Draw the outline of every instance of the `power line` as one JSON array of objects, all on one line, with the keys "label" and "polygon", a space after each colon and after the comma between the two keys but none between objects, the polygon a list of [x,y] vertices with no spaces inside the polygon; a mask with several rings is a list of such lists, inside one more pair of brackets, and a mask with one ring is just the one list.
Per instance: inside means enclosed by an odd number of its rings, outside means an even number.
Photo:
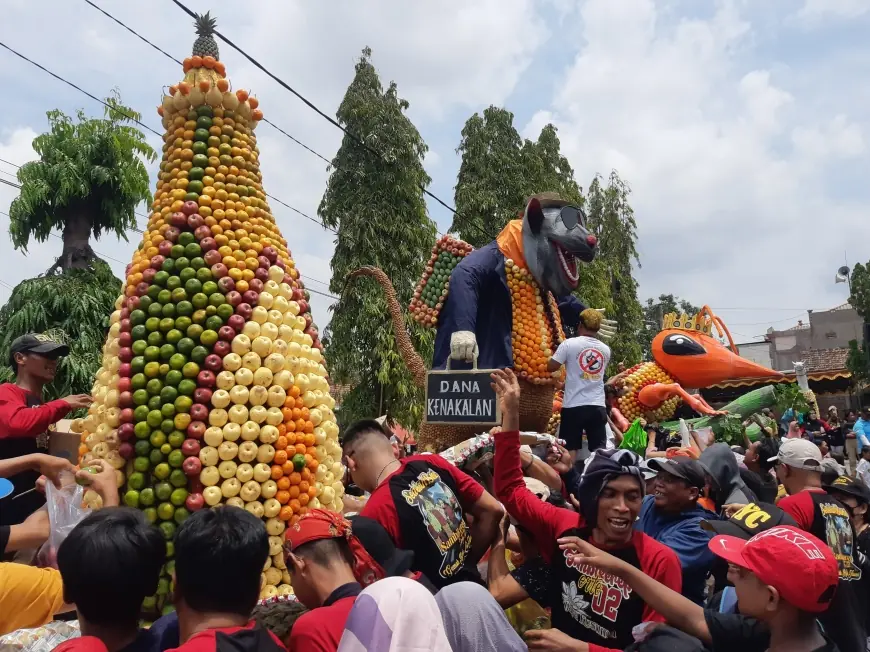
[{"label": "power line", "polygon": [[0,162],[1,162],[16,168],[18,170],[21,166],[1,158],[0,157]]}]

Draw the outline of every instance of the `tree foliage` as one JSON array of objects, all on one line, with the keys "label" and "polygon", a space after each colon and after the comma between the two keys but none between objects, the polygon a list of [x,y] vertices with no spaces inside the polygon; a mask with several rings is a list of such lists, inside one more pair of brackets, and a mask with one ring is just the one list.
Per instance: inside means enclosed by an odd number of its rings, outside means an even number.
[{"label": "tree foliage", "polygon": [[639,342],[641,347],[644,360],[652,360],[651,349],[652,342],[657,333],[661,330],[664,315],[674,312],[692,315],[698,312],[700,308],[683,299],[676,297],[672,294],[660,294],[658,299],[648,298],[646,304],[643,308],[643,326],[640,332]]},{"label": "tree foliage", "polygon": [[[353,387],[343,400],[339,417],[343,424],[359,418],[370,418],[385,414],[413,429],[421,420],[423,392],[415,386],[400,354],[388,321],[383,291],[372,279],[355,279],[350,290],[344,292],[346,274],[364,265],[379,266],[391,278],[403,307],[408,305],[436,237],[436,227],[428,215],[422,189],[431,182],[422,165],[427,146],[414,125],[405,114],[409,102],[399,97],[394,82],[384,91],[367,47],[356,65],[356,73],[337,112],[338,121],[367,144],[368,148],[346,134],[332,164],[332,171],[318,211],[324,224],[337,230],[336,246],[332,261],[331,291],[342,296],[332,309],[333,316],[324,338],[332,382]],[[435,336],[408,317],[406,323],[415,347],[425,359],[430,360]]]},{"label": "tree foliage", "polygon": [[100,367],[101,351],[107,335],[109,316],[121,291],[121,283],[104,261],[94,260],[88,269],[73,269],[59,275],[49,275],[26,280],[15,287],[8,302],[0,310],[0,382],[9,382],[15,377],[9,362],[11,342],[21,335],[29,333],[44,333],[70,346],[70,355],[60,361],[56,378],[45,390],[47,400],[79,393],[90,393],[94,376]]},{"label": "tree foliage", "polygon": [[104,118],[88,118],[80,109],[75,120],[57,109],[48,112],[49,131],[35,138],[32,145],[40,159],[25,164],[19,169],[17,177],[22,186],[19,195],[10,206],[10,237],[15,248],[26,252],[32,239],[43,243],[54,229],[63,229],[64,251],[51,271],[87,267],[95,255],[88,242],[92,233],[96,238],[107,231],[126,239],[126,231],[136,225],[134,211],[137,204],[150,201],[149,180],[145,162],[155,160],[156,154],[146,141],[142,132],[130,124],[141,116],[122,104],[117,94],[108,98]]},{"label": "tree foliage", "polygon": [[870,321],[870,261],[866,265],[859,263],[854,266],[850,279],[850,293],[849,302],[856,311],[866,322]]}]

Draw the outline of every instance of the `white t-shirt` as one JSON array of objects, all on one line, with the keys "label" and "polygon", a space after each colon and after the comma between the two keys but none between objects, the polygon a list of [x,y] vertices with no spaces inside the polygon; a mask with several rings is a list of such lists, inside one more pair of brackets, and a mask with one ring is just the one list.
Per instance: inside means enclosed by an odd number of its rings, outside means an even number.
[{"label": "white t-shirt", "polygon": [[554,354],[553,359],[566,366],[566,380],[563,406],[568,408],[588,405],[605,407],[604,375],[611,356],[611,350],[606,344],[595,338],[584,336],[579,336],[563,341]]},{"label": "white t-shirt", "polygon": [[870,462],[864,459],[860,459],[857,466],[857,478],[860,479],[870,490]]}]

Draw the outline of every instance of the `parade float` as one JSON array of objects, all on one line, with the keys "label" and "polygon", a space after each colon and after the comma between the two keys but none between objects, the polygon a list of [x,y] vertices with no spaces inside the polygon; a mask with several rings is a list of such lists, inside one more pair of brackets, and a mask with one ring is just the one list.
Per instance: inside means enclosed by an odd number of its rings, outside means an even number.
[{"label": "parade float", "polygon": [[[564,338],[557,297],[579,310],[583,306],[570,294],[578,288],[580,264],[591,262],[596,254],[597,238],[587,231],[583,211],[549,192],[531,197],[520,217],[507,225],[495,241],[477,250],[452,236],[443,236],[436,244],[409,306],[412,317],[422,325],[437,329],[432,370],[473,361],[479,369],[513,368],[521,382],[520,429],[544,433],[553,413],[554,391],[563,380],[563,372],[549,373],[546,364]],[[372,276],[384,289],[399,350],[419,387],[424,387],[429,366],[413,347],[405,327],[405,317],[389,277],[379,268],[366,267],[351,273],[351,277]],[[425,450],[443,451],[481,432],[475,425],[423,423],[418,434],[418,442]],[[612,321],[601,330],[604,337],[612,334]]]},{"label": "parade float", "polygon": [[[109,333],[93,392],[94,402],[86,417],[73,425],[81,434],[80,461],[83,466],[96,457],[105,460],[117,470],[123,503],[143,510],[165,535],[170,560],[162,574],[158,595],[146,600],[146,609],[169,609],[172,543],[176,529],[192,511],[222,505],[235,505],[261,518],[270,537],[270,557],[262,577],[262,598],[292,592],[282,550],[284,529],[312,507],[341,511],[343,491],[338,432],[319,337],[310,313],[309,300],[289,250],[271,212],[264,189],[255,130],[263,115],[256,98],[243,89],[233,91],[213,37],[215,21],[207,14],[196,21],[198,35],[191,56],[183,60],[183,80],[167,88],[158,111],[166,132],[155,195],[144,234],[127,270],[124,290],[111,316]],[[91,491],[85,498],[95,507],[100,499]]]}]

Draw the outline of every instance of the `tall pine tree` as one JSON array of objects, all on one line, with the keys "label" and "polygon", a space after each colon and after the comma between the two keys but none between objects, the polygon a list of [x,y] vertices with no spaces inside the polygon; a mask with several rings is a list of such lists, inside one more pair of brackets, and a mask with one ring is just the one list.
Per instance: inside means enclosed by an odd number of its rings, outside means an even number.
[{"label": "tall pine tree", "polygon": [[[371,52],[367,47],[355,67],[356,73],[337,112],[337,120],[355,137],[346,135],[332,163],[333,169],[317,213],[325,225],[337,230],[336,247],[332,260],[330,290],[342,298],[333,306],[333,317],[324,337],[332,382],[352,387],[343,400],[338,416],[343,425],[359,418],[371,418],[385,414],[412,428],[418,424],[422,415],[423,395],[413,382],[398,351],[392,329],[388,327],[383,290],[371,279],[360,278],[344,293],[346,274],[365,265],[379,266],[391,278],[402,306],[408,305],[436,237],[436,227],[428,215],[422,189],[431,182],[422,165],[427,146],[405,113],[409,102],[399,97],[394,82],[385,91],[371,61]],[[416,349],[430,361],[434,335],[408,318],[406,323]]]}]

